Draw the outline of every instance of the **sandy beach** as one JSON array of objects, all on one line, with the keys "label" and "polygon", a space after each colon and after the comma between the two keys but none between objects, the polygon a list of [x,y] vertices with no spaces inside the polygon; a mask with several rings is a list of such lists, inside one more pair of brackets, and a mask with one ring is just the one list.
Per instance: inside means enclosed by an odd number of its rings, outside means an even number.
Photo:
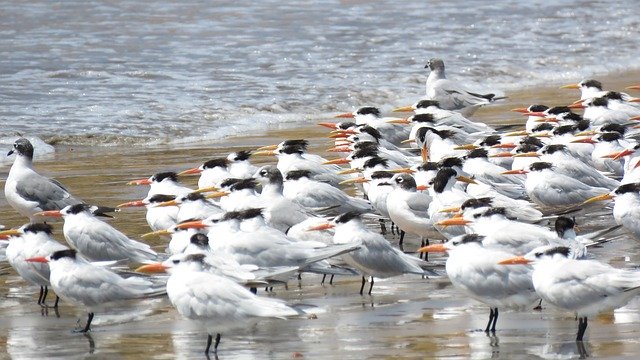
[{"label": "sandy beach", "polygon": [[[249,336],[230,336],[223,338],[219,359],[270,358],[291,358],[299,354],[305,358],[377,359],[388,358],[567,358],[580,356],[574,341],[575,324],[572,315],[545,308],[542,312],[504,310],[499,321],[499,331],[492,338],[477,330],[484,327],[488,314],[488,307],[462,296],[445,279],[428,280],[407,276],[377,281],[373,296],[358,296],[359,278],[339,279],[334,286],[319,286],[319,277],[305,274],[300,284],[291,280],[288,292],[279,287],[271,296],[322,307],[317,320],[264,321],[249,331]],[[0,352],[0,358],[84,357],[91,353],[100,358],[143,358],[166,359],[199,357],[207,337],[193,326],[180,318],[166,301],[158,300],[133,305],[123,316],[118,309],[108,314],[96,314],[95,331],[88,337],[70,332],[82,312],[64,303],[57,317],[50,312],[46,317],[35,303],[38,289],[19,279],[11,269],[4,269],[0,282]],[[331,158],[337,156],[323,151],[328,147],[327,130],[314,124],[332,119],[319,118],[309,125],[270,130],[259,136],[246,137],[242,134],[209,144],[202,143],[177,147],[57,147],[54,154],[36,162],[37,171],[61,181],[73,194],[89,203],[110,206],[145,197],[147,187],[126,186],[127,181],[147,177],[156,172],[169,170],[180,171],[197,165],[208,159],[239,149],[252,149],[288,138],[305,138],[311,142],[310,151]],[[592,358],[630,358],[640,353],[640,304],[635,299],[631,304],[611,314],[594,319],[588,330],[587,350]],[[507,93],[508,100],[479,110],[472,119],[492,124],[524,124],[525,118],[508,110],[534,103],[553,105],[569,104],[578,98],[578,91],[557,89],[568,82],[564,80],[544,87],[527,88]],[[597,257],[629,268],[640,261],[640,245],[619,232],[615,241],[596,251]],[[149,231],[142,210],[126,210],[117,214],[110,223],[133,238]],[[640,71],[592,77],[601,80],[607,89],[621,90],[640,81]],[[27,221],[10,208],[3,196],[0,200],[0,223],[13,228]],[[586,230],[608,225],[604,219],[591,218],[579,226]],[[63,241],[60,222],[53,225],[56,238]],[[163,251],[166,244],[159,240],[150,240],[156,250]],[[184,178],[186,184],[196,187],[197,177]],[[272,163],[275,159],[259,158],[254,163]],[[423,85],[415,86],[417,100],[423,92]],[[0,168],[0,177],[5,178],[10,166]]]}]

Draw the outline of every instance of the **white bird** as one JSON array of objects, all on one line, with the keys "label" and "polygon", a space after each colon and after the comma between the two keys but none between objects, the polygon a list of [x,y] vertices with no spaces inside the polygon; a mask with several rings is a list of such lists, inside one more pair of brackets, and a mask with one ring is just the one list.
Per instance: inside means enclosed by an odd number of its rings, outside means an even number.
[{"label": "white bird", "polygon": [[[176,223],[178,223],[189,220],[204,219],[215,214],[222,213],[223,211],[220,206],[207,198],[199,192],[193,192],[188,194],[176,197],[175,199],[156,204],[155,208],[178,206],[178,212],[176,216]],[[165,228],[166,229],[175,224],[175,223]]]},{"label": "white bird", "polygon": [[[25,259],[41,256],[47,256],[56,251],[68,249],[67,247],[54,240],[52,236],[52,226],[45,223],[35,223],[24,225],[18,229],[4,231],[0,234],[13,236],[9,241],[6,251],[7,260],[20,276],[29,282],[40,287],[40,292],[37,304],[47,308],[46,299],[48,293],[48,289],[51,285],[49,281],[49,276],[50,272],[48,264],[42,264],[26,262]],[[57,309],[59,297],[57,296],[53,307]]]},{"label": "white bird", "polygon": [[449,256],[446,262],[446,272],[453,285],[467,295],[489,306],[491,314],[484,332],[495,332],[498,315],[498,309],[502,307],[522,307],[532,304],[538,297],[534,289],[531,278],[532,268],[523,266],[511,268],[499,265],[499,261],[514,257],[513,253],[484,244],[484,236],[476,234],[467,234],[455,237],[442,244],[435,244],[419,249],[420,252],[447,252]]},{"label": "white bird", "polygon": [[207,343],[205,353],[209,353],[215,333],[214,352],[217,352],[222,333],[226,333],[235,329],[249,328],[253,322],[262,318],[284,318],[300,315],[298,311],[290,307],[283,300],[259,297],[235,282],[225,277],[219,276],[206,270],[211,266],[205,262],[205,256],[201,254],[179,254],[171,257],[162,263],[150,264],[137,269],[140,272],[150,272],[167,271],[171,274],[166,285],[167,294],[172,304],[181,315],[202,325],[208,334]]},{"label": "white bird", "polygon": [[146,213],[145,218],[150,228],[154,231],[166,229],[176,224],[179,210],[178,206],[169,206],[157,207],[156,205],[170,201],[175,200],[176,196],[174,195],[170,195],[156,194],[141,200],[130,201],[117,205],[116,208],[146,207]]},{"label": "white bird", "polygon": [[81,203],[81,201],[72,196],[64,186],[56,180],[50,179],[39,174],[33,169],[33,159],[34,149],[30,141],[25,138],[19,138],[13,145],[13,149],[9,151],[7,157],[15,153],[16,157],[7,177],[4,189],[5,196],[9,205],[22,215],[28,217],[32,223],[39,219],[35,214],[42,211],[55,210],[60,210],[66,206]]},{"label": "white bird", "polygon": [[245,150],[239,150],[241,151],[232,152],[226,157],[229,162],[229,166],[228,166],[231,177],[238,178],[251,178],[256,171],[257,171],[257,167],[251,164],[249,160],[252,155],[253,155],[251,151]]},{"label": "white bird", "polygon": [[623,306],[632,298],[640,292],[640,272],[631,270],[619,269],[595,260],[576,260],[572,258],[569,247],[545,246],[534,249],[525,255],[503,260],[499,264],[510,265],[529,264],[533,265],[532,281],[537,293],[545,302],[561,309],[575,313],[579,321],[576,341],[582,341],[586,330],[588,317]]},{"label": "white bird", "polygon": [[64,217],[63,234],[69,245],[90,261],[128,260],[133,262],[142,263],[157,259],[157,254],[148,245],[131,239],[107,223],[100,220],[96,216],[105,216],[103,208],[82,204],[68,206],[60,210],[41,212],[42,217]]},{"label": "white bird", "polygon": [[[410,174],[395,174],[391,180],[394,190],[387,197],[387,209],[390,218],[401,231],[420,236],[423,242],[429,238],[440,238],[442,237],[434,227],[432,222],[429,217],[428,210],[432,199],[429,194],[417,191],[417,186],[414,179]],[[401,234],[399,245],[400,249],[403,250],[403,234]]]},{"label": "white bird", "polygon": [[[592,186],[613,189],[620,185],[618,181],[610,178],[601,173],[592,166],[584,163],[573,156],[568,150],[566,145],[558,144],[550,144],[539,150],[539,155],[533,152],[532,156],[539,156],[541,161],[551,163],[558,172],[573,178],[578,179],[585,184]],[[529,156],[526,154],[520,154],[523,156]]]},{"label": "white bird", "polygon": [[149,185],[150,187],[147,196],[147,199],[157,194],[178,196],[187,194],[193,191],[193,189],[181,185],[178,181],[178,175],[174,172],[161,172],[155,174],[148,178],[129,181],[127,185]]},{"label": "white bird", "polygon": [[357,198],[349,196],[341,190],[328,184],[312,180],[310,172],[305,170],[297,170],[286,173],[283,193],[285,197],[299,204],[310,211],[314,212],[321,211],[325,213],[337,214],[352,211],[357,211],[361,213],[372,212],[373,208],[367,200]]},{"label": "white bird", "polygon": [[256,171],[253,176],[262,186],[262,190],[259,197],[260,205],[264,210],[263,212],[265,219],[270,226],[283,232],[285,232],[292,227],[312,217],[312,215],[306,208],[283,195],[284,185],[283,177],[279,169],[274,165],[265,165]]},{"label": "white bird", "polygon": [[336,244],[360,244],[359,248],[351,252],[342,255],[343,260],[362,274],[362,284],[360,290],[362,296],[367,276],[371,278],[370,288],[368,294],[371,294],[374,283],[374,277],[385,278],[406,274],[415,274],[425,276],[439,276],[436,271],[424,269],[431,264],[412,256],[406,254],[400,250],[391,246],[389,242],[380,234],[368,230],[362,221],[359,214],[355,212],[348,212],[338,216],[329,223],[318,226],[312,229],[325,229],[329,227],[335,227],[335,233],[333,241]]},{"label": "white bird", "polygon": [[183,171],[177,174],[178,176],[191,175],[200,175],[198,182],[198,189],[205,189],[213,187],[219,187],[221,182],[228,178],[236,177],[231,174],[230,169],[231,161],[227,158],[215,158],[205,162],[197,167],[191,168]]},{"label": "white bird", "polygon": [[46,257],[37,257],[26,259],[27,262],[48,263],[50,268],[50,279],[51,287],[60,298],[75,305],[85,307],[88,313],[88,319],[86,325],[80,332],[88,332],[95,313],[100,311],[113,302],[140,298],[161,294],[162,292],[151,282],[136,276],[124,278],[104,267],[94,265],[77,255],[75,250],[69,249],[54,252]]},{"label": "white bird", "polygon": [[552,164],[547,162],[537,162],[530,165],[529,170],[512,171],[508,173],[527,174],[525,186],[526,191],[531,200],[547,211],[553,210],[566,209],[580,204],[590,198],[609,191],[607,188],[589,186],[574,178],[561,174],[554,170]]},{"label": "white bird", "polygon": [[494,94],[479,94],[468,91],[460,84],[446,78],[444,61],[441,59],[433,58],[428,61],[425,67],[431,70],[426,82],[426,99],[438,101],[441,108],[447,110],[454,110],[460,112],[465,116],[469,116],[482,106],[488,104],[501,98],[496,98]]},{"label": "white bird", "polygon": [[640,240],[640,182],[624,184],[610,192],[595,196],[585,201],[585,204],[592,203],[597,201],[614,200],[613,216],[617,224],[621,225],[636,238]]},{"label": "white bird", "polygon": [[362,107],[350,113],[345,113],[337,115],[336,118],[354,118],[356,125],[367,125],[373,127],[381,134],[383,139],[397,146],[401,144],[403,140],[407,139],[409,129],[402,125],[391,122],[396,118],[388,118],[382,117],[379,108],[367,106],[366,107]]}]

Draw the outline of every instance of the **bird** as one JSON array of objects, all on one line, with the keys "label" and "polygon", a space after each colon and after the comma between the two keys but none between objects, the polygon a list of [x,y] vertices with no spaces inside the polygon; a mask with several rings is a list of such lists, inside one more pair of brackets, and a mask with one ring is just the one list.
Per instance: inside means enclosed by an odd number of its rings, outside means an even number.
[{"label": "bird", "polygon": [[[430,238],[442,238],[440,234],[433,226],[428,214],[429,206],[433,198],[428,193],[418,192],[416,183],[414,178],[408,174],[400,173],[393,176],[390,181],[394,188],[387,197],[387,209],[390,218],[401,231],[421,237],[423,243]],[[400,249],[404,251],[403,242],[404,234],[401,233],[399,244]]]},{"label": "bird", "polygon": [[495,94],[480,94],[471,92],[467,90],[460,84],[446,78],[444,60],[437,58],[431,58],[424,67],[431,70],[426,82],[426,100],[436,100],[442,109],[458,111],[466,117],[471,115],[479,108],[501,98],[495,96]]},{"label": "bird", "polygon": [[13,145],[13,149],[9,151],[7,157],[16,153],[16,157],[11,167],[5,183],[4,191],[8,204],[20,214],[29,218],[31,222],[36,222],[40,219],[35,214],[44,211],[55,210],[59,210],[69,205],[77,204],[82,202],[71,194],[62,184],[55,180],[43,176],[37,173],[33,167],[33,160],[34,150],[33,146],[29,140],[25,138],[18,138]]},{"label": "bird", "polygon": [[531,304],[538,298],[531,279],[532,268],[526,266],[509,268],[498,264],[499,261],[511,258],[516,255],[503,249],[493,247],[482,242],[485,237],[477,234],[464,234],[453,238],[442,244],[435,244],[420,248],[418,252],[447,252],[448,256],[445,267],[447,275],[455,287],[467,295],[490,306],[490,317],[484,332],[495,332],[500,307],[523,307]]},{"label": "bird", "polygon": [[46,211],[39,214],[43,217],[64,217],[63,234],[69,245],[90,261],[128,260],[133,262],[142,263],[154,260],[159,256],[148,245],[131,239],[124,234],[107,223],[100,220],[96,216],[106,216],[103,208],[94,205],[80,204],[67,206],[61,210]]},{"label": "bird", "polygon": [[617,224],[621,225],[637,239],[640,239],[640,182],[622,184],[611,192],[604,193],[586,200],[583,204],[587,204],[599,201],[614,200],[613,212],[613,216]]},{"label": "bird", "polygon": [[285,197],[301,205],[309,211],[314,212],[322,211],[324,213],[337,214],[350,211],[357,211],[363,213],[375,211],[369,201],[347,195],[345,192],[328,184],[311,179],[311,173],[306,170],[295,170],[285,173],[285,179],[283,193]]},{"label": "bird", "polygon": [[75,305],[85,307],[88,313],[88,317],[85,327],[77,332],[85,333],[91,330],[91,325],[95,312],[101,311],[106,306],[113,302],[148,297],[162,294],[164,291],[160,289],[150,281],[134,276],[123,278],[105,267],[94,265],[87,261],[73,249],[56,251],[45,257],[41,256],[25,259],[25,261],[35,263],[48,263],[50,270],[50,279],[51,287],[60,298]]},{"label": "bird", "polygon": [[329,227],[335,227],[335,234],[333,240],[334,244],[360,244],[360,248],[345,254],[341,255],[345,262],[362,274],[362,284],[360,290],[362,296],[367,276],[371,278],[370,287],[368,292],[370,296],[374,283],[374,277],[385,278],[406,274],[414,274],[424,276],[439,276],[437,272],[426,268],[430,265],[423,260],[407,254],[392,246],[382,235],[368,230],[357,212],[347,212],[335,217],[330,223],[322,224],[310,229],[325,229]]},{"label": "bird", "polygon": [[498,264],[507,265],[533,265],[532,281],[537,294],[547,303],[564,310],[573,312],[578,319],[578,329],[576,337],[576,341],[582,342],[588,323],[588,317],[623,306],[632,298],[640,293],[640,272],[634,270],[618,269],[596,260],[577,260],[572,257],[570,248],[562,246],[543,246],[532,250],[523,256],[518,256],[502,260]]},{"label": "bird", "polygon": [[140,200],[131,201],[119,204],[115,208],[125,208],[146,207],[146,213],[145,218],[150,228],[154,231],[166,229],[176,224],[179,210],[178,206],[167,206],[157,207],[156,205],[170,201],[175,200],[176,196],[174,195],[155,194],[144,199]]},{"label": "bird", "polygon": [[194,190],[182,185],[178,181],[178,174],[171,171],[159,172],[147,178],[129,181],[127,185],[149,185],[150,187],[147,196],[147,198],[157,194],[178,196],[181,195],[186,195]]},{"label": "bird", "polygon": [[[55,240],[54,241],[52,234],[53,227],[49,224],[43,223],[30,223],[24,225],[17,229],[8,230],[0,233],[14,236],[10,240],[6,250],[6,256],[9,263],[16,271],[20,276],[29,282],[40,287],[40,291],[37,304],[47,308],[46,301],[48,289],[51,285],[49,280],[50,270],[48,264],[26,262],[25,259],[41,256],[46,256],[56,251],[69,249]],[[57,309],[59,297],[57,296],[53,307]]]},{"label": "bird", "polygon": [[[244,287],[225,277],[213,274],[206,269],[211,266],[205,262],[205,254],[176,254],[161,263],[150,264],[140,267],[135,271],[142,272],[162,272],[166,271],[170,273],[166,286],[166,292],[172,304],[181,315],[202,325],[207,332],[207,344],[204,352],[208,354],[213,342],[213,352],[217,353],[222,334],[237,329],[248,328],[257,320],[264,318],[286,318],[300,315],[300,312],[278,299],[259,297]],[[212,340],[215,334],[215,342]]]}]

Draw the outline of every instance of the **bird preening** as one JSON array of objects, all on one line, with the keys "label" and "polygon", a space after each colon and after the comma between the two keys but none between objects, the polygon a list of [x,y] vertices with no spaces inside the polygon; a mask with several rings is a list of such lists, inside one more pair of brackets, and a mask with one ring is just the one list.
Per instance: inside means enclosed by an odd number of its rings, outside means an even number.
[{"label": "bird preening", "polygon": [[[5,183],[5,198],[26,224],[0,231],[0,250],[19,276],[40,290],[36,305],[48,308],[47,295],[55,292],[54,308],[65,302],[84,309],[89,316],[79,332],[91,332],[94,317],[100,317],[110,305],[166,297],[179,315],[200,326],[205,353],[223,351],[222,339],[265,322],[298,318],[306,321],[318,315],[340,317],[340,311],[319,300],[310,307],[295,296],[286,301],[279,298],[296,280],[302,294],[308,285],[335,286],[368,299],[396,290],[396,279],[407,277],[419,287],[437,281],[451,283],[454,293],[488,306],[489,318],[477,320],[489,335],[509,329],[499,321],[499,315],[538,310],[577,316],[576,342],[587,340],[587,318],[622,307],[640,292],[640,271],[608,264],[602,255],[613,235],[630,242],[640,237],[640,135],[634,122],[640,118],[640,100],[626,93],[604,90],[601,82],[588,79],[562,88],[581,90],[580,100],[567,99],[565,106],[522,104],[513,110],[526,116],[508,130],[469,118],[480,108],[510,101],[506,96],[469,91],[473,86],[446,78],[444,60],[432,57],[427,63],[426,93],[411,106],[397,107],[389,117],[376,106],[362,106],[334,116],[343,122],[322,121],[320,125],[330,130],[331,147],[323,152],[317,149],[326,140],[297,138],[255,148],[234,151],[128,181],[131,197],[108,204],[93,204],[92,194],[73,195],[73,189],[35,171],[33,144],[26,138],[17,139],[7,155],[15,157]],[[145,210],[144,235],[121,230],[118,219],[139,210]],[[612,224],[597,228],[589,222],[595,212]],[[578,234],[578,222],[592,232]],[[413,112],[406,117],[393,116],[403,112]]]}]

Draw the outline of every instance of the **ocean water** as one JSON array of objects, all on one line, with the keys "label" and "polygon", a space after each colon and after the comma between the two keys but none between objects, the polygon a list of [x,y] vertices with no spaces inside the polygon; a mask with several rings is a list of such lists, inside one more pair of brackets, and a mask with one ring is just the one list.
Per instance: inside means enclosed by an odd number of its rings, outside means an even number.
[{"label": "ocean water", "polygon": [[51,144],[115,146],[127,145],[212,143],[224,137],[256,134],[269,130],[309,123],[364,105],[376,105],[385,110],[410,103],[424,94],[425,64],[430,57],[444,58],[449,77],[467,82],[472,90],[502,92],[548,83],[556,84],[640,67],[636,45],[640,22],[634,2],[561,0],[553,1],[399,1],[218,1],[59,1],[4,1],[0,13],[0,131],[0,143],[10,143],[19,134],[37,137]]}]

